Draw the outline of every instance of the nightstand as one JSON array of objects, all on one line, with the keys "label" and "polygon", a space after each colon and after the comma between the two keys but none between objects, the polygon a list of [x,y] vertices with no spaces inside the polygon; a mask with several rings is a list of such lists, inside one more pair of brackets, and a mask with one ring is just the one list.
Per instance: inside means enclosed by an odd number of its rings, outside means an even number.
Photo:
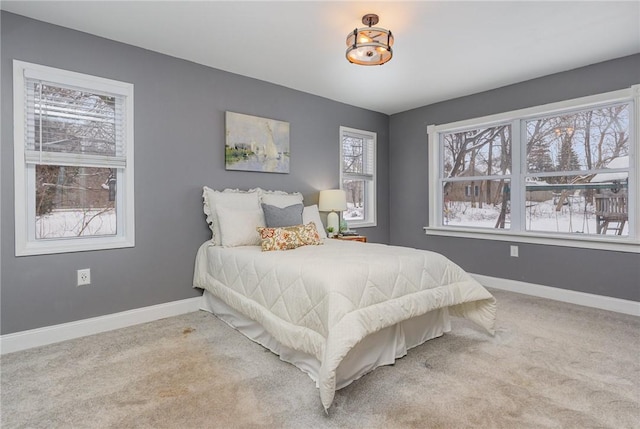
[{"label": "nightstand", "polygon": [[335,239],[346,240],[362,242],[366,243],[367,242],[367,238],[366,236],[358,235],[356,236],[336,236],[334,237]]}]

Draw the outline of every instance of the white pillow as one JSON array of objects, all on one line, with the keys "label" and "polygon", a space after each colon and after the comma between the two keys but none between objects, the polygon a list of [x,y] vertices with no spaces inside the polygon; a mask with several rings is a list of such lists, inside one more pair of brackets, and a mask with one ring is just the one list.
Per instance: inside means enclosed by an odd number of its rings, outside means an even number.
[{"label": "white pillow", "polygon": [[250,210],[234,209],[218,205],[217,210],[218,220],[220,228],[220,236],[222,246],[226,247],[247,246],[260,245],[261,239],[259,234],[256,228],[266,226],[262,209],[255,210],[255,209]]},{"label": "white pillow", "polygon": [[254,210],[261,210],[259,194],[256,188],[248,191],[244,191],[229,189],[220,192],[204,186],[203,189],[203,207],[207,222],[212,232],[212,242],[216,245],[221,245],[220,229],[217,212],[217,207],[222,207],[235,209]]},{"label": "white pillow", "polygon": [[318,207],[317,205],[310,206],[304,207],[302,215],[303,219],[303,224],[307,224],[312,221],[315,225],[321,239],[328,238],[323,224],[320,217]]},{"label": "white pillow", "polygon": [[281,191],[270,191],[260,190],[261,199],[262,203],[278,207],[279,208],[284,208],[292,205],[299,204],[303,204],[303,197],[301,193],[288,193]]}]

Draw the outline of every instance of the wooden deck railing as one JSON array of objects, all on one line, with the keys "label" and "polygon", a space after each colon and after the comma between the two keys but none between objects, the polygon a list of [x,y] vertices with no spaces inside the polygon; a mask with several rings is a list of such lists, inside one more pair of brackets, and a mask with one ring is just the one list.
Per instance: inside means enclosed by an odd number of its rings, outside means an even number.
[{"label": "wooden deck railing", "polygon": [[610,195],[596,194],[595,199],[597,230],[597,234],[605,234],[609,231],[614,231],[617,235],[621,235],[626,222],[628,221],[628,208],[626,194],[616,195]]}]

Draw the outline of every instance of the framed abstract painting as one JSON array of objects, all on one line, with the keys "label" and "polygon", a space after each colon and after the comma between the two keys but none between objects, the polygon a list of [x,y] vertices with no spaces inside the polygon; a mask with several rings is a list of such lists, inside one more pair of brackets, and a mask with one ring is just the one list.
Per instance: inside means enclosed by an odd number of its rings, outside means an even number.
[{"label": "framed abstract painting", "polygon": [[226,126],[225,165],[227,170],[234,170],[277,173],[289,173],[290,156],[289,139],[290,123],[271,119],[253,116],[227,111],[225,120]]}]

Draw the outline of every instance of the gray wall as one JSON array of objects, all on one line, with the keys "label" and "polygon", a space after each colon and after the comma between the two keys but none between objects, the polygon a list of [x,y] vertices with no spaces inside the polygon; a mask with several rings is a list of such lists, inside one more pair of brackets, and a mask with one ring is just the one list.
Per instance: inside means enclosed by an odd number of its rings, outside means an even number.
[{"label": "gray wall", "polygon": [[[317,190],[338,186],[338,134],[340,125],[378,132],[378,227],[364,230],[370,241],[385,242],[440,251],[471,272],[640,301],[638,254],[520,244],[520,258],[508,258],[508,242],[425,236],[421,228],[427,224],[428,200],[426,126],[470,118],[628,87],[640,81],[640,54],[398,114],[391,117],[281,87],[7,13],[1,12],[1,64],[0,227],[1,245],[0,276],[1,334],[7,334],[192,297],[199,293],[190,287],[196,248],[210,236],[202,213],[201,196],[202,184],[218,189],[228,187],[277,189],[302,192],[308,205],[317,202]],[[135,87],[135,146],[136,248],[14,258],[12,64],[13,59],[31,62],[133,83]],[[225,171],[223,154],[224,136],[224,114],[227,110],[288,121],[291,125],[291,173],[287,175]],[[92,286],[75,288],[75,271],[80,268],[92,268]]]},{"label": "gray wall", "polygon": [[[83,319],[196,296],[198,292],[191,287],[195,253],[199,245],[210,237],[202,210],[201,189],[204,184],[216,189],[257,187],[303,192],[307,204],[317,203],[318,190],[339,186],[339,129],[340,125],[378,132],[378,227],[363,230],[371,241],[389,242],[388,206],[388,116],[350,106],[264,82],[229,73],[82,33],[2,12],[1,31],[1,198],[1,330],[4,334]],[[13,58],[25,61],[133,83],[135,87],[135,162],[136,248],[15,258],[14,250],[12,66]],[[224,114],[227,110],[290,122],[291,174],[277,174],[224,171]],[[80,288],[75,287],[75,272],[81,268],[92,268],[92,285]]]},{"label": "gray wall", "polygon": [[518,243],[520,258],[509,258],[509,242],[457,238],[425,235],[422,228],[428,224],[428,168],[427,125],[446,123],[610,91],[627,88],[640,82],[640,54],[560,73],[481,93],[436,104],[393,115],[390,120],[390,197],[391,243],[436,251],[447,256],[467,270],[474,273],[636,301],[640,301],[640,266],[638,254]]}]

